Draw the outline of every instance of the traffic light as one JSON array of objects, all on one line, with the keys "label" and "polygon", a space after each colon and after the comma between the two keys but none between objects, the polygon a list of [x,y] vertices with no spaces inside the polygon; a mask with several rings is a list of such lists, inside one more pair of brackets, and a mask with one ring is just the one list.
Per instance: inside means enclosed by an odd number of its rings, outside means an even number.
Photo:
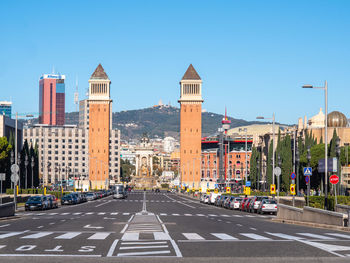
[{"label": "traffic light", "polygon": [[295,184],[291,184],[290,187],[290,191],[291,195],[295,195],[296,194],[295,189]]},{"label": "traffic light", "polygon": [[276,193],[276,189],[275,184],[271,184],[270,187],[270,191],[271,195],[277,194]]}]

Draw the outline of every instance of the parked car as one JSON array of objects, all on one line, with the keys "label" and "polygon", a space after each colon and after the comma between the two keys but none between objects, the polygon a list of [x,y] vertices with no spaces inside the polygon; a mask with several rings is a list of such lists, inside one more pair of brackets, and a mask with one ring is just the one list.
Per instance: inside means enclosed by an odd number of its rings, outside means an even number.
[{"label": "parked car", "polygon": [[26,211],[31,210],[42,210],[47,209],[47,203],[43,201],[43,196],[31,196],[27,201],[25,204],[25,209]]},{"label": "parked car", "polygon": [[94,193],[90,192],[86,193],[87,202],[88,201],[92,201],[96,199],[96,195]]},{"label": "parked car", "polygon": [[63,196],[61,200],[61,205],[72,204],[78,204],[79,202],[79,201],[76,195],[72,194],[68,194],[64,196]]},{"label": "parked car", "polygon": [[276,200],[269,199],[266,199],[262,200],[258,209],[258,213],[261,214],[268,213],[272,213],[276,215],[277,213],[277,204]]},{"label": "parked car", "polygon": [[262,200],[267,199],[269,198],[266,196],[257,196],[254,198],[253,205],[250,212],[254,212],[256,213]]},{"label": "parked car", "polygon": [[204,203],[205,197],[206,199],[206,194],[202,194],[204,195],[201,195],[200,199],[200,203]]},{"label": "parked car", "polygon": [[225,195],[222,195],[218,203],[218,206],[223,207],[224,205],[224,203],[229,196]]},{"label": "parked car", "polygon": [[209,204],[209,202],[210,196],[209,195],[205,195],[204,204]]},{"label": "parked car", "polygon": [[233,199],[234,201],[234,196],[229,196],[225,201],[223,205],[224,208],[229,209],[230,208],[230,204]]},{"label": "parked car", "polygon": [[247,203],[248,197],[244,197],[241,202],[240,205],[239,210],[244,211],[244,208],[246,201]]},{"label": "parked car", "polygon": [[230,205],[230,209],[239,209],[240,205],[240,203],[241,203],[243,199],[239,197],[235,197],[231,202]]},{"label": "parked car", "polygon": [[48,198],[49,207],[52,209],[53,208],[58,208],[58,203],[57,199],[55,195],[49,195],[47,196]]},{"label": "parked car", "polygon": [[210,193],[209,205],[210,204],[215,204],[215,201],[217,197],[221,195],[222,194],[211,192],[213,193]]}]

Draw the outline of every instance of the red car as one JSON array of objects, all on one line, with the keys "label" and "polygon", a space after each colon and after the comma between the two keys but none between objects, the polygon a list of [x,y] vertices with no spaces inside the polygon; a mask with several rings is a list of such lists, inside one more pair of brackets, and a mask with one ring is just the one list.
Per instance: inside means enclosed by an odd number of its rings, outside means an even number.
[{"label": "red car", "polygon": [[245,199],[244,197],[241,203],[240,210],[243,211],[244,211],[244,207],[246,202],[248,199],[246,196]]}]

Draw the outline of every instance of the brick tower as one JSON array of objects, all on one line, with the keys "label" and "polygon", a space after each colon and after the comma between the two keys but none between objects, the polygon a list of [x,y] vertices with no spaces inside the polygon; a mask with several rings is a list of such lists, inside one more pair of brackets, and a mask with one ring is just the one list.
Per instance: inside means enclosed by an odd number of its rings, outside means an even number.
[{"label": "brick tower", "polygon": [[178,102],[180,103],[180,158],[181,178],[182,184],[191,188],[193,187],[198,188],[200,183],[201,175],[201,126],[202,124],[201,119],[202,105],[203,101],[202,96],[202,80],[194,68],[191,63],[180,82],[180,98]]},{"label": "brick tower", "polygon": [[109,142],[111,126],[112,102],[110,98],[110,86],[111,82],[100,63],[89,80],[89,155],[89,178],[92,188],[105,188],[105,180],[109,178]]}]

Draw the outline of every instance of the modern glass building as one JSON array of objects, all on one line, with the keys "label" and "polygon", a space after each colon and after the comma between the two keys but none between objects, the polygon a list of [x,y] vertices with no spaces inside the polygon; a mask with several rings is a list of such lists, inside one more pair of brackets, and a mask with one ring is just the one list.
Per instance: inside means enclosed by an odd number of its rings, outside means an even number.
[{"label": "modern glass building", "polygon": [[39,84],[39,124],[56,125],[64,125],[65,123],[65,75],[57,74],[45,74],[40,77]]},{"label": "modern glass building", "polygon": [[6,101],[0,101],[0,115],[4,115],[10,118],[11,118],[12,110],[12,102]]}]

